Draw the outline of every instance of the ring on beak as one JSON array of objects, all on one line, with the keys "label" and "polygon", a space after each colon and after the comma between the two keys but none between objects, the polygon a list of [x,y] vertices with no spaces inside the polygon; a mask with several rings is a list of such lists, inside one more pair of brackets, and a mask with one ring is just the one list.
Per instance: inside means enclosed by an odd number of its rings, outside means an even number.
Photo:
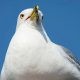
[{"label": "ring on beak", "polygon": [[37,22],[39,20],[39,16],[38,12],[39,8],[40,7],[36,6],[33,8],[33,10],[30,16],[30,19],[33,20],[35,19]]}]

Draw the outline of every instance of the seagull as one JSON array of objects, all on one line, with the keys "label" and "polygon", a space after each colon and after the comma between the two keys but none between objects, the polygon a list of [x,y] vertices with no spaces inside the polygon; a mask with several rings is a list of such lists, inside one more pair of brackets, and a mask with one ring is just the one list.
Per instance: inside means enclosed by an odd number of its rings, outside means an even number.
[{"label": "seagull", "polygon": [[43,14],[40,10],[38,6],[36,6],[33,8],[26,9],[21,12],[18,17],[16,29],[14,34],[10,42],[6,55],[5,59],[1,73],[1,80],[80,80],[80,65],[76,58],[72,55],[71,51],[70,51],[62,46],[57,44],[53,43],[48,36],[43,26],[42,22],[43,18]]}]

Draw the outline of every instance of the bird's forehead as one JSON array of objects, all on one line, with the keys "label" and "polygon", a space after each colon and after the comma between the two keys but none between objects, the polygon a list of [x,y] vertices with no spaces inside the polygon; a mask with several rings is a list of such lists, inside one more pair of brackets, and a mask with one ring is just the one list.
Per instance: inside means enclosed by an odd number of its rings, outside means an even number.
[{"label": "bird's forehead", "polygon": [[[30,14],[33,10],[33,8],[31,8],[23,10],[20,14]],[[43,15],[41,11],[39,9],[39,14],[42,15]]]},{"label": "bird's forehead", "polygon": [[22,13],[27,14],[25,13],[30,13],[34,10],[31,8],[27,9],[26,9],[21,12]]}]

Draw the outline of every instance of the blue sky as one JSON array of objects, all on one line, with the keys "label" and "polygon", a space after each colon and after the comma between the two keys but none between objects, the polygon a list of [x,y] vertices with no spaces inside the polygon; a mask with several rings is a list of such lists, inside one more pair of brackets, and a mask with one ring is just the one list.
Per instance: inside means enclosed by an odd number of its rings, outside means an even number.
[{"label": "blue sky", "polygon": [[47,33],[51,39],[52,41],[56,43],[64,46],[71,50],[75,56],[79,59],[80,59],[80,0],[47,0],[49,1],[41,0],[0,0],[0,69],[1,69],[3,62],[6,52],[7,49],[10,41],[15,31],[17,19],[18,14],[23,10],[27,8],[34,7],[32,6],[38,5],[39,5],[39,6],[42,11],[44,15],[44,19],[43,23],[45,30],[46,28]]}]

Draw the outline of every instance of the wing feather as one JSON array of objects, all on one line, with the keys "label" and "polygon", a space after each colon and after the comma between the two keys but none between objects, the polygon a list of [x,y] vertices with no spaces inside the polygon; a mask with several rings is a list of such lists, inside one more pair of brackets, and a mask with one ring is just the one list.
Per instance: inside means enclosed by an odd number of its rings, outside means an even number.
[{"label": "wing feather", "polygon": [[78,59],[77,61],[77,59],[70,50],[62,46],[60,46],[65,53],[67,54],[66,58],[73,64],[80,70],[80,63]]}]

